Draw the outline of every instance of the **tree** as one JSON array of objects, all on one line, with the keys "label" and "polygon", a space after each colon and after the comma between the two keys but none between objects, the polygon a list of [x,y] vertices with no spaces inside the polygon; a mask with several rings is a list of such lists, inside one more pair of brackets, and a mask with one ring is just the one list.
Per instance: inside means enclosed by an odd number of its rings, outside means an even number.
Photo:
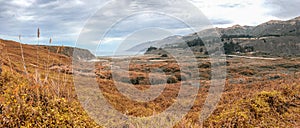
[{"label": "tree", "polygon": [[199,52],[203,52],[203,48],[200,48]]},{"label": "tree", "polygon": [[186,42],[189,47],[198,46],[204,46],[204,44],[202,40],[198,37],[198,38],[191,41],[188,41]]},{"label": "tree", "polygon": [[150,46],[147,50],[146,52],[150,52],[158,49],[155,47]]}]

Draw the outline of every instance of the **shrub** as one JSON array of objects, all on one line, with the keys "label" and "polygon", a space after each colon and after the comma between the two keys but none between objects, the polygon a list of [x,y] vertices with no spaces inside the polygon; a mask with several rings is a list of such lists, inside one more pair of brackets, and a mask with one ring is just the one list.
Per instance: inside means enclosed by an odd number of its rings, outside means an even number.
[{"label": "shrub", "polygon": [[169,76],[167,79],[167,83],[172,84],[173,83],[177,83],[178,81],[176,77],[174,76]]},{"label": "shrub", "polygon": [[162,54],[161,57],[168,57],[168,55],[166,54]]},{"label": "shrub", "polygon": [[211,68],[211,63],[209,62],[205,63],[202,63],[198,64],[198,68]]},{"label": "shrub", "polygon": [[158,49],[156,47],[152,47],[152,46],[148,48],[146,52],[150,52]]},{"label": "shrub", "polygon": [[185,81],[187,78],[187,76],[183,74],[182,75],[179,71],[178,73],[175,73],[174,75],[178,81]]},{"label": "shrub", "polygon": [[0,78],[1,85],[0,90],[1,90],[0,99],[1,99],[0,106],[0,127],[99,127],[96,123],[91,120],[81,107],[79,102],[60,97],[54,93],[48,88],[52,85],[44,85],[42,86],[38,84],[33,82],[29,79],[24,78],[21,76],[15,74],[13,75],[7,72],[4,72],[3,77]]},{"label": "shrub", "polygon": [[247,69],[242,71],[241,70],[240,74],[246,76],[250,76],[255,75],[255,72],[253,70],[249,70]]},{"label": "shrub", "polygon": [[226,107],[225,107],[223,111],[219,113],[219,115],[214,116],[210,117],[209,121],[213,125],[219,127],[287,127],[285,126],[291,127],[293,126],[292,121],[295,117],[291,115],[293,111],[298,113],[300,112],[294,104],[294,103],[299,102],[299,98],[298,101],[290,97],[294,93],[284,93],[277,91],[262,91],[249,98],[237,101]]}]

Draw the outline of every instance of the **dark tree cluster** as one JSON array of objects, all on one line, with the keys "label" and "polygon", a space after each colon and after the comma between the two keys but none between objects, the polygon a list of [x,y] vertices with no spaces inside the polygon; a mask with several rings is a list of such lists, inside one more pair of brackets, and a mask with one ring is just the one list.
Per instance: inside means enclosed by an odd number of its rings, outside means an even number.
[{"label": "dark tree cluster", "polygon": [[225,42],[224,45],[225,54],[230,54],[234,53],[239,52],[243,53],[252,52],[254,51],[254,47],[252,46],[246,46],[242,47],[242,46],[238,44],[240,43],[233,43],[231,40],[229,43]]},{"label": "dark tree cluster", "polygon": [[221,37],[222,39],[227,38],[227,39],[234,38],[252,38],[255,36],[247,35],[222,35]]},{"label": "dark tree cluster", "polygon": [[152,46],[148,48],[146,52],[150,52],[156,50],[157,50],[157,48]]},{"label": "dark tree cluster", "polygon": [[192,41],[188,41],[186,42],[189,47],[198,46],[204,46],[204,45],[203,41],[199,38],[193,40]]},{"label": "dark tree cluster", "polygon": [[235,52],[240,52],[241,48],[242,47],[238,44],[236,44],[232,42],[229,43],[225,42],[224,45],[225,54],[231,54]]}]

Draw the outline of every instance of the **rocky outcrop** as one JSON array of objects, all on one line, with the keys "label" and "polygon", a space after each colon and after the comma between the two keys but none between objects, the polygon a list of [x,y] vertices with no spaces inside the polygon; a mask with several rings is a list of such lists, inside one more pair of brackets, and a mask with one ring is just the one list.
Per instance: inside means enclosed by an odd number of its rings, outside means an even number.
[{"label": "rocky outcrop", "polygon": [[44,48],[48,48],[50,51],[51,52],[57,53],[65,55],[69,57],[73,57],[73,59],[80,60],[91,60],[95,58],[96,58],[89,50],[78,48],[73,47],[59,46],[43,46]]}]

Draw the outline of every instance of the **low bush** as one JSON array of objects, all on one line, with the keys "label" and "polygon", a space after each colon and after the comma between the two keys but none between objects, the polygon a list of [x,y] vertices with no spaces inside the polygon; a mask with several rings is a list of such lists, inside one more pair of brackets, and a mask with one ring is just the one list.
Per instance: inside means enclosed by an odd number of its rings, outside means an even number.
[{"label": "low bush", "polygon": [[13,75],[7,72],[4,72],[2,77],[0,77],[0,92],[0,127],[99,127],[84,111],[81,107],[80,103],[76,101],[72,101],[62,97],[57,96],[50,88],[51,85],[40,85],[30,81],[30,79],[25,79],[23,76]]},{"label": "low bush", "polygon": [[[228,104],[222,107],[223,111],[222,111],[217,115],[211,116],[208,122],[212,125],[218,127],[290,127],[294,126],[296,121],[299,117],[295,117],[295,113],[300,113],[299,105],[300,98],[295,97],[295,94],[299,94],[299,90],[299,86],[295,86],[285,85],[281,91],[264,91],[260,92],[249,98],[237,101],[232,104]],[[298,90],[292,90],[297,88]]]},{"label": "low bush", "polygon": [[167,79],[167,83],[172,84],[173,83],[177,83],[178,81],[176,77],[174,76],[169,76]]}]

